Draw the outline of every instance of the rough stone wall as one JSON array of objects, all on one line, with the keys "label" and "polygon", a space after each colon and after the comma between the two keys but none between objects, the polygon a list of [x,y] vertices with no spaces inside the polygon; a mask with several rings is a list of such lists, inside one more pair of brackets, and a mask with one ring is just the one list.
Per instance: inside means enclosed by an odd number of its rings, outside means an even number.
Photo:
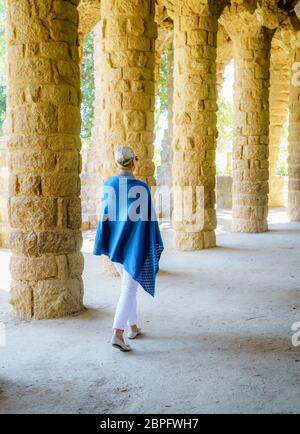
[{"label": "rough stone wall", "polygon": [[289,174],[288,214],[291,221],[300,221],[300,120],[300,72],[300,31],[298,31],[292,41],[292,77],[290,89],[289,114]]},{"label": "rough stone wall", "polygon": [[291,59],[287,44],[283,40],[282,36],[283,30],[277,31],[272,40],[270,68],[270,99],[269,97],[270,111],[269,154],[269,185],[270,183],[269,204],[270,207],[284,206],[284,180],[282,176],[276,176],[276,167],[279,155],[280,147],[280,143],[283,135],[284,125],[288,115],[289,85],[290,81]]},{"label": "rough stone wall", "polygon": [[100,122],[101,128],[99,139],[101,148],[101,174],[104,179],[116,173],[114,161],[114,150],[119,145],[127,144],[133,147],[139,158],[139,165],[136,176],[151,185],[154,185],[154,166],[153,159],[155,86],[154,82],[154,63],[155,41],[157,34],[157,27],[154,20],[155,4],[154,0],[128,0],[116,3],[111,0],[101,0],[102,49],[100,54],[102,65],[101,77],[102,85],[102,109]]},{"label": "rough stone wall", "polygon": [[80,147],[80,78],[78,48],[78,25],[77,0],[36,1],[20,0],[7,0],[8,83],[7,142],[9,153],[9,219],[12,230],[10,239],[12,254],[10,265],[11,277],[11,302],[20,317],[41,319],[56,317],[74,313],[82,309],[83,285],[81,276],[83,268],[83,257],[80,251],[82,243],[81,224],[80,182],[79,174],[81,170]]},{"label": "rough stone wall", "polygon": [[[201,15],[190,13],[178,15],[174,18],[174,90],[173,173],[174,187],[191,186],[193,191],[193,211],[196,212],[196,186],[204,186],[204,229],[199,231],[189,230],[191,221],[184,220],[173,223],[175,231],[175,247],[181,250],[195,250],[215,246],[216,215],[215,210],[215,171],[216,125],[216,62],[217,18],[211,14],[208,9],[204,9]],[[175,198],[173,215],[180,215],[180,204]]]}]

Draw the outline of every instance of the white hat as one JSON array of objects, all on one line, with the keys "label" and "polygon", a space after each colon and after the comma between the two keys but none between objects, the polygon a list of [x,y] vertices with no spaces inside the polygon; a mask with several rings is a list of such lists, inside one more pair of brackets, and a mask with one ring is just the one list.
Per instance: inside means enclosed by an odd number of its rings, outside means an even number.
[{"label": "white hat", "polygon": [[118,166],[122,168],[123,167],[128,167],[133,160],[136,156],[136,155],[130,146],[121,146],[116,149],[115,156],[115,160]]}]

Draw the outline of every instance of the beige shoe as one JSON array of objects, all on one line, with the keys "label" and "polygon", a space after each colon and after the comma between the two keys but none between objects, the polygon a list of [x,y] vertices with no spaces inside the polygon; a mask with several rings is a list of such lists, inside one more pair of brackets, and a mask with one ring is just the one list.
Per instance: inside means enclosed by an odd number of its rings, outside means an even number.
[{"label": "beige shoe", "polygon": [[111,339],[111,344],[115,347],[119,348],[120,350],[124,352],[131,351],[132,349],[132,347],[124,342],[119,338],[115,335],[113,335]]},{"label": "beige shoe", "polygon": [[134,339],[139,335],[142,333],[141,328],[138,328],[137,332],[134,332],[130,331],[127,333],[127,337],[130,339]]}]

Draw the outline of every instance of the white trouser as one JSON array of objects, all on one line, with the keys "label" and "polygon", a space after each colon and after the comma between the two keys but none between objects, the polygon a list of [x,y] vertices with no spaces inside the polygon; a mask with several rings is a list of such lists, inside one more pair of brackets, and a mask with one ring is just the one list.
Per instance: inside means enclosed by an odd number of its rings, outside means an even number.
[{"label": "white trouser", "polygon": [[137,294],[138,282],[134,280],[128,272],[124,268],[122,264],[114,262],[114,264],[121,277],[121,294],[117,306],[114,319],[113,325],[112,329],[119,329],[124,330],[127,322],[127,326],[137,325]]}]

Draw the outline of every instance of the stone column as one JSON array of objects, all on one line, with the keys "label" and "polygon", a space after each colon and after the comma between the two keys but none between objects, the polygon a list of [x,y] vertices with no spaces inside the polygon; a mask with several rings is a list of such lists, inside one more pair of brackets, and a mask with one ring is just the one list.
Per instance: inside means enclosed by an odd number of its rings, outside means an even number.
[{"label": "stone column", "polygon": [[[172,222],[175,230],[175,247],[181,250],[196,250],[215,246],[216,241],[214,231],[216,227],[215,196],[215,176],[216,172],[215,163],[216,135],[216,57],[217,17],[212,15],[208,7],[199,14],[183,11],[174,17],[174,87],[173,142],[173,185],[182,189],[187,186],[192,186],[193,204],[193,211],[196,212],[196,186],[204,187],[204,225],[202,230],[191,231],[188,221],[184,220]],[[179,215],[181,206],[180,202],[174,198],[174,215]]]},{"label": "stone column", "polygon": [[[155,167],[153,161],[155,86],[155,42],[157,35],[157,26],[154,20],[155,12],[155,0],[101,0],[101,7],[101,50],[98,54],[101,68],[98,72],[100,107],[99,126],[99,146],[100,176],[103,180],[117,173],[114,161],[114,150],[121,145],[130,145],[140,158],[136,176],[150,185],[154,185],[155,181],[153,176]],[[116,270],[105,256],[102,262],[102,271],[106,274],[117,275]]]},{"label": "stone column", "polygon": [[154,164],[152,160],[154,149],[153,145],[154,137],[154,110],[155,96],[154,85],[155,41],[157,33],[157,27],[154,21],[155,5],[155,0],[102,0],[101,5],[102,48],[101,58],[102,70],[101,74],[102,90],[102,106],[100,139],[101,155],[101,176],[106,178],[116,173],[114,161],[114,151],[117,146],[128,144],[133,148],[139,157],[139,165],[137,173],[137,177],[152,185],[154,184]]},{"label": "stone column", "polygon": [[269,152],[269,181],[270,185],[269,206],[274,207],[283,206],[283,190],[284,178],[281,176],[276,176],[276,169],[280,148],[280,143],[283,135],[284,125],[288,115],[289,88],[290,78],[290,57],[287,49],[281,47],[282,41],[278,38],[273,37],[271,53],[270,78],[270,96],[269,101],[270,105]]},{"label": "stone column", "polygon": [[81,227],[80,174],[81,169],[80,144],[80,80],[77,31],[78,25],[77,0],[46,0],[42,1],[7,0],[8,83],[7,142],[9,153],[9,218],[12,231],[10,240],[12,252],[10,267],[12,280],[11,287],[11,302],[20,317],[40,319],[57,317],[75,313],[82,309],[83,285],[81,276],[83,269],[83,257],[80,251],[82,243]]},{"label": "stone column", "polygon": [[289,157],[288,161],[289,167],[288,171],[289,177],[288,190],[289,188],[288,199],[288,216],[291,221],[300,221],[300,32],[297,32],[292,42],[292,76],[290,90],[289,113]]},{"label": "stone column", "polygon": [[267,217],[268,213],[269,173],[269,120],[270,54],[272,38],[276,28],[280,25],[277,11],[272,2],[264,2],[232,1],[225,9],[220,20],[233,41],[235,64],[234,107],[234,134],[233,167],[233,211],[232,230],[238,232],[260,233],[268,230]]},{"label": "stone column", "polygon": [[268,180],[269,174],[268,170],[269,140],[269,81],[270,47],[272,31],[253,22],[247,27],[243,25],[243,31],[240,31],[240,26],[236,25],[236,32],[231,32],[234,45],[235,61],[234,110],[234,131],[233,168],[233,213],[232,230],[236,232],[247,232],[254,233],[267,231],[268,199]]}]

